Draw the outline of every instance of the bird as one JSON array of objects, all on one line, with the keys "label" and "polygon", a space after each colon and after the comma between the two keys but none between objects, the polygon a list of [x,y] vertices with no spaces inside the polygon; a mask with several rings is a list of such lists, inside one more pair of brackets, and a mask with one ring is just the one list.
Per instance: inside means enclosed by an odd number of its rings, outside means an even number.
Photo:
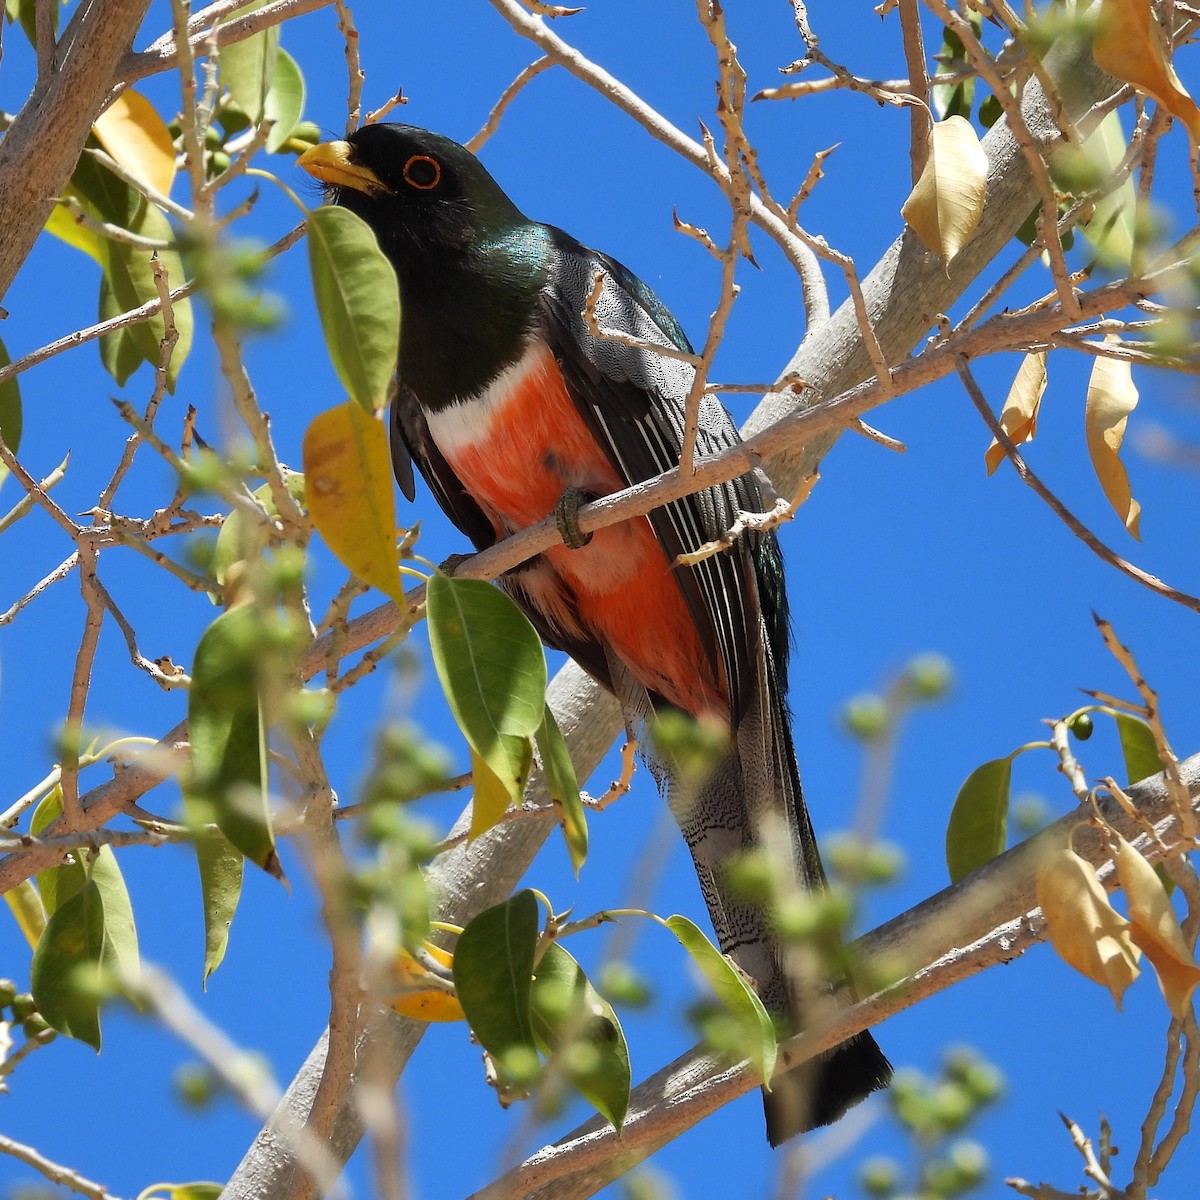
[{"label": "bird", "polygon": [[[501,577],[500,584],[519,603],[546,644],[566,653],[621,701],[631,721],[653,723],[665,709],[715,723],[728,735],[718,763],[699,788],[682,786],[669,764],[652,755],[650,763],[688,844],[720,949],[753,981],[766,1008],[788,1031],[798,1028],[810,1003],[798,996],[768,914],[728,885],[723,868],[773,829],[799,887],[822,890],[827,884],[801,787],[786,696],[790,627],[781,553],[774,532],[745,532],[723,550],[681,567],[676,558],[725,537],[740,513],[762,511],[764,487],[754,471],[582,537],[573,518],[578,504],[657,476],[678,465],[695,357],[679,323],[652,289],[616,259],[586,247],[559,228],[527,219],[472,152],[448,137],[412,125],[379,122],[304,151],[298,163],[324,185],[325,199],[362,217],[396,272],[403,316],[390,430],[395,479],[409,502],[415,499],[414,464],[450,521],[480,550],[555,513],[565,540]],[[847,1108],[890,1081],[891,1065],[866,1030],[763,1087],[767,1134],[772,1145],[841,1116]],[[740,441],[734,421],[713,394],[700,401],[696,447],[700,454],[717,454]]]}]

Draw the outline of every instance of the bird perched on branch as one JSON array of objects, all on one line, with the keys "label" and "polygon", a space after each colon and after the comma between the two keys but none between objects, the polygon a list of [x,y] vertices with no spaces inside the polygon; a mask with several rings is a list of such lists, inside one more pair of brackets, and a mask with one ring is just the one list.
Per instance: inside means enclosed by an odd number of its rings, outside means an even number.
[{"label": "bird perched on branch", "polygon": [[[725,551],[679,567],[675,559],[725,535],[740,514],[763,508],[758,479],[750,473],[581,538],[571,519],[572,503],[612,493],[678,466],[693,368],[684,332],[656,295],[621,264],[553,227],[527,220],[469,150],[446,138],[410,125],[375,124],[305,152],[299,163],[326,186],[327,198],[364,218],[397,272],[403,315],[392,437],[395,474],[406,497],[414,499],[414,462],[446,514],[480,549],[557,511],[565,540],[501,579],[548,644],[564,651],[643,719],[668,706],[728,729],[728,751],[698,790],[673,787],[670,767],[651,761],[687,841],[720,946],[755,982],[767,1010],[794,1029],[809,1006],[787,970],[767,913],[729,888],[722,864],[759,844],[759,830],[779,829],[798,885],[819,890],[826,883],[801,788],[785,701],[789,629],[781,556],[773,533],[746,532]],[[833,1119],[889,1079],[891,1067],[865,1031],[830,1051],[817,1063],[777,1078],[764,1097],[771,1144]],[[697,451],[712,455],[738,442],[737,430],[718,400],[705,394],[700,405]]]}]

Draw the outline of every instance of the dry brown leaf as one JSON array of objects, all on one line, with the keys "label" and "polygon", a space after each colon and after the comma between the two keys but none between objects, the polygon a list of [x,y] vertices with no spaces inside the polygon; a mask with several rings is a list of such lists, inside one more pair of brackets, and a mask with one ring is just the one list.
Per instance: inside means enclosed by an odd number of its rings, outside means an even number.
[{"label": "dry brown leaf", "polygon": [[1138,403],[1139,395],[1132,378],[1131,364],[1124,360],[1101,356],[1096,359],[1089,381],[1085,409],[1085,427],[1087,444],[1094,470],[1107,498],[1131,535],[1139,540],[1140,503],[1133,499],[1126,469],[1119,455],[1126,429],[1127,418]]},{"label": "dry brown leaf", "polygon": [[1185,940],[1177,917],[1159,877],[1143,856],[1119,834],[1115,859],[1119,879],[1126,898],[1132,928],[1131,936],[1152,964],[1168,1007],[1175,1017],[1182,1019],[1190,1008],[1192,994],[1200,982],[1200,969]]},{"label": "dry brown leaf", "polygon": [[1130,923],[1113,909],[1093,867],[1064,843],[1061,848],[1045,855],[1039,865],[1036,876],[1037,897],[1046,921],[1049,940],[1064,961],[1095,982],[1107,987],[1119,1008],[1125,990],[1139,974],[1137,963],[1141,952],[1132,939]]},{"label": "dry brown leaf", "polygon": [[161,117],[148,100],[131,89],[126,89],[96,120],[93,130],[107,153],[136,178],[163,195],[169,194],[175,174],[176,160],[172,137]]},{"label": "dry brown leaf", "polygon": [[[1026,353],[1010,389],[1000,419],[1000,424],[1015,446],[1031,440],[1035,434],[1040,403],[1047,384],[1046,351]],[[994,438],[984,456],[988,475],[992,475],[1005,456],[1004,450]]]},{"label": "dry brown leaf", "polygon": [[926,246],[949,264],[971,237],[983,212],[986,193],[988,161],[974,128],[964,117],[954,116],[933,124],[930,131],[929,153],[921,175],[901,210],[902,217]]},{"label": "dry brown leaf", "polygon": [[1171,64],[1161,29],[1154,17],[1150,0],[1102,0],[1093,47],[1093,57],[1100,68],[1152,97],[1184,124],[1194,142],[1200,143],[1200,110],[1183,85]]}]

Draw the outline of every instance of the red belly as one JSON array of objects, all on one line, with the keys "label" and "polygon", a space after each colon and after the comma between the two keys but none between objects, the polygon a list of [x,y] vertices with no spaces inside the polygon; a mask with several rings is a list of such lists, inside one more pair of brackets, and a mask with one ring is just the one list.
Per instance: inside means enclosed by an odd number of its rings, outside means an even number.
[{"label": "red belly", "polygon": [[[676,579],[646,517],[596,531],[589,545],[577,551],[558,544],[542,556],[555,573],[554,586],[537,589],[545,617],[567,634],[584,633],[610,647],[640,683],[693,715],[713,714],[728,718],[726,690],[714,673]],[[529,352],[533,358],[500,400],[491,399],[471,435],[438,436],[441,426],[435,417],[430,427],[449,465],[493,523],[499,536],[530,526],[551,513],[565,490],[572,487],[604,496],[625,486],[590,432],[566,390],[559,368],[548,348],[539,345]],[[581,630],[570,609],[574,608],[585,628]]]}]

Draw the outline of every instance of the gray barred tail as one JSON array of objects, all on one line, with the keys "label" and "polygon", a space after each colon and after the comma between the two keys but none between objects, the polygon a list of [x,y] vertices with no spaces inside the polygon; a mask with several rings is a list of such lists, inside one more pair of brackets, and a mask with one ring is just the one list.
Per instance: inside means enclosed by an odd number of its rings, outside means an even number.
[{"label": "gray barred tail", "polygon": [[[729,891],[722,866],[741,852],[760,847],[782,858],[798,885],[809,890],[824,888],[825,879],[812,827],[803,798],[787,715],[774,682],[774,670],[768,653],[760,683],[743,708],[736,732],[736,752],[725,758],[694,795],[688,797],[666,779],[668,800],[689,847],[720,947],[756,982],[765,1007],[789,1030],[797,1031],[820,1010],[854,999],[847,986],[836,980],[818,983],[790,978],[766,912]],[[864,1032],[775,1080],[763,1097],[769,1142],[774,1146],[802,1131],[835,1121],[852,1105],[889,1082],[892,1068],[869,1033]]]}]

